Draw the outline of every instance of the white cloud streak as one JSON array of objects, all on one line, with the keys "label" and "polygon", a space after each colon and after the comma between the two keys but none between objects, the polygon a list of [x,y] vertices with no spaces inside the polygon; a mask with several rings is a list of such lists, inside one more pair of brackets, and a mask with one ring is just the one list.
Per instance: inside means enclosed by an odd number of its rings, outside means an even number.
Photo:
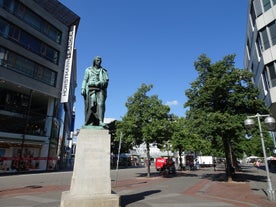
[{"label": "white cloud streak", "polygon": [[173,101],[168,101],[167,100],[166,105],[171,106],[177,106],[178,105],[178,101],[176,100],[171,100]]}]

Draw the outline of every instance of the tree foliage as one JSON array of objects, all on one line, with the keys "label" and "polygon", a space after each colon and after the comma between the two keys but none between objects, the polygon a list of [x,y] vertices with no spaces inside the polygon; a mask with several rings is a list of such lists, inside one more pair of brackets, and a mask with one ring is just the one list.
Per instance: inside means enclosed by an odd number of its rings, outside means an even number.
[{"label": "tree foliage", "polygon": [[[142,84],[141,86],[134,95],[128,98],[126,105],[127,109],[128,109],[126,115],[122,117],[122,121],[118,123],[117,128],[117,134],[122,132],[124,141],[131,144],[133,146],[141,144],[146,142],[147,148],[147,160],[150,160],[149,148],[149,144],[154,142],[157,143],[161,143],[169,138],[171,132],[169,120],[169,113],[170,109],[167,105],[163,105],[161,100],[159,100],[157,95],[152,95],[150,96],[146,94],[152,89],[153,85],[151,83],[150,85]],[[150,176],[150,167],[148,164],[148,176]]]},{"label": "tree foliage", "polygon": [[235,68],[234,63],[235,55],[231,55],[225,56],[222,60],[212,64],[210,59],[204,54],[202,54],[195,63],[195,69],[198,73],[198,76],[195,81],[191,83],[191,88],[185,91],[188,100],[184,105],[184,107],[188,107],[187,116],[189,128],[192,132],[211,142],[213,149],[216,149],[216,153],[220,154],[223,149],[227,163],[227,175],[231,176],[231,168],[233,165],[231,161],[233,157],[237,156],[235,153],[241,152],[239,144],[244,137],[245,132],[243,123],[247,115],[253,115],[257,113],[269,113],[263,101],[256,98],[258,95],[258,91],[254,86],[252,82],[252,74],[248,71]]},{"label": "tree foliage", "polygon": [[192,133],[188,127],[187,126],[187,120],[183,117],[174,117],[171,123],[172,127],[172,135],[170,141],[172,145],[173,149],[179,153],[180,162],[180,166],[181,170],[183,166],[182,157],[184,151],[199,152],[203,154],[212,154],[211,149],[210,142],[207,140],[201,138],[198,134]]}]

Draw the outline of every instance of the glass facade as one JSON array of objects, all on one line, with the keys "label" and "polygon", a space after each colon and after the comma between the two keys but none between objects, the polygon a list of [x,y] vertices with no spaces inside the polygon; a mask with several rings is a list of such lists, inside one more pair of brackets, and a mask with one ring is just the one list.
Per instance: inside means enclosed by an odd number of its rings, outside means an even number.
[{"label": "glass facade", "polygon": [[[22,0],[0,0],[0,40],[2,44],[0,46],[0,172],[16,172],[36,170],[54,170],[61,166],[61,159],[64,153],[62,144],[67,140],[70,130],[66,126],[71,125],[73,104],[75,100],[73,95],[69,97],[69,102],[61,105],[58,91],[61,91],[62,83],[58,77],[63,77],[63,67],[65,58],[59,54],[66,54],[67,48],[66,41],[70,27],[79,23],[79,17],[61,3],[55,0],[40,1],[36,0],[20,1]],[[70,93],[74,95],[76,78],[74,76],[76,68],[73,66],[72,84],[70,84]],[[57,8],[60,14],[54,13]],[[60,39],[64,36],[65,40]]]},{"label": "glass facade", "polygon": [[270,88],[272,87],[276,87],[276,73],[275,66],[276,62],[275,61],[271,63],[266,66],[265,70],[269,71],[268,72],[268,76],[269,80],[270,85],[269,83]]},{"label": "glass facade", "polygon": [[[63,136],[64,121],[62,115],[57,112],[63,109],[56,99],[55,101],[56,105],[59,105],[59,109],[55,108],[52,116],[47,116],[48,104],[48,97],[30,90],[27,94],[8,89],[14,87],[3,87],[4,83],[0,83],[0,132],[10,133],[23,135],[23,139],[13,139],[11,143],[4,137],[0,137],[0,149],[4,154],[0,158],[0,172],[1,170],[1,162],[4,169],[4,164],[11,170],[17,171],[22,171],[41,168],[41,164],[40,161],[47,161],[47,162],[52,170],[57,161],[58,144]],[[45,139],[50,141],[49,142],[50,147],[48,156],[43,155],[41,154]],[[49,135],[47,137],[47,129],[49,126],[49,121],[51,124],[51,130]],[[30,136],[33,137],[30,141]]]},{"label": "glass facade", "polygon": [[264,11],[266,11],[271,8],[271,4],[270,0],[262,0]]},{"label": "glass facade", "polygon": [[20,45],[26,49],[31,51],[40,56],[47,59],[57,65],[58,63],[59,53],[57,50],[43,42],[34,36],[26,32],[20,28],[15,25],[10,23],[6,20],[2,18],[0,18],[0,36],[1,36],[10,40],[11,41],[16,43]]},{"label": "glass facade", "polygon": [[269,40],[266,28],[265,28],[261,30],[260,33],[261,38],[262,42],[262,48],[264,48],[264,50],[268,49],[270,47]]},{"label": "glass facade", "polygon": [[11,13],[22,20],[35,29],[39,31],[53,41],[60,44],[61,42],[61,35],[62,35],[61,31],[49,23],[40,16],[27,7],[19,1],[17,0],[0,0],[0,7]]},{"label": "glass facade", "polygon": [[275,45],[276,43],[276,25],[275,21],[271,23],[269,27],[269,30],[270,32],[272,45]]},{"label": "glass facade", "polygon": [[268,25],[260,30],[259,33],[257,41],[258,41],[258,46],[259,44],[262,51],[263,51],[271,47],[276,44],[276,22],[274,21]]},{"label": "glass facade", "polygon": [[42,82],[46,84],[54,87],[56,86],[57,72],[56,72],[34,62],[28,59],[9,50],[5,48],[0,46],[0,66],[2,66],[9,69],[36,80]]},{"label": "glass facade", "polygon": [[[276,45],[276,19],[275,19],[260,29],[257,33],[256,41],[252,40],[250,41],[249,37],[251,36],[249,33],[246,46],[249,56],[251,55],[251,51],[255,49],[256,49],[256,53],[258,57],[259,62],[262,58],[262,54],[267,50]],[[263,14],[270,9],[276,4],[276,0],[254,0],[251,2],[250,13],[249,15],[252,22],[253,26],[255,25],[255,20]],[[261,82],[262,80],[264,86],[267,87],[265,90],[274,87],[276,87],[276,78],[275,61],[269,63],[262,68],[262,77]],[[257,74],[258,69],[254,67],[252,71]],[[251,42],[255,42],[255,47],[253,47],[248,43]],[[255,82],[259,82],[255,79],[259,77],[254,76]],[[268,93],[264,93],[262,94],[266,94]],[[256,66],[258,66],[257,63]],[[250,59],[252,58],[251,56]]]}]

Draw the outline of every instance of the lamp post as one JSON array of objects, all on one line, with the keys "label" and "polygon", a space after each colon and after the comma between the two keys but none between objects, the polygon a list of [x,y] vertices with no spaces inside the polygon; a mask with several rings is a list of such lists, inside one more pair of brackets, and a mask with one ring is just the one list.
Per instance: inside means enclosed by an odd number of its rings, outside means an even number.
[{"label": "lamp post", "polygon": [[262,129],[261,125],[260,118],[265,117],[266,117],[264,121],[265,125],[269,131],[272,131],[275,127],[275,119],[269,115],[262,115],[257,113],[255,116],[248,116],[246,120],[244,122],[246,129],[252,129],[254,125],[254,120],[251,118],[257,118],[258,122],[259,129],[262,146],[263,153],[265,165],[266,172],[267,178],[267,186],[268,184],[267,192],[268,200],[273,201],[275,201],[275,193],[272,187],[272,184],[270,176],[269,171],[266,153],[265,146],[264,142]]}]

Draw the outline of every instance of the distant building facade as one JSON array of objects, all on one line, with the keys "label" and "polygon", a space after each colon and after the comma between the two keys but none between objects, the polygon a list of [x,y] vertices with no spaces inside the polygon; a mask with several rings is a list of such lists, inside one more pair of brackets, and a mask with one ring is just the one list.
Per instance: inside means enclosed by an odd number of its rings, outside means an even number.
[{"label": "distant building facade", "polygon": [[254,73],[253,81],[256,87],[259,88],[260,93],[258,98],[264,100],[272,115],[276,118],[276,0],[248,0],[248,15],[246,31],[246,41],[245,48],[244,65],[246,69]]},{"label": "distant building facade", "polygon": [[75,114],[74,109],[76,81],[76,51],[74,48],[74,41],[80,18],[80,17],[56,0],[0,0],[0,172],[10,171],[52,170],[63,165],[63,160],[66,160],[66,144],[73,136]]}]

